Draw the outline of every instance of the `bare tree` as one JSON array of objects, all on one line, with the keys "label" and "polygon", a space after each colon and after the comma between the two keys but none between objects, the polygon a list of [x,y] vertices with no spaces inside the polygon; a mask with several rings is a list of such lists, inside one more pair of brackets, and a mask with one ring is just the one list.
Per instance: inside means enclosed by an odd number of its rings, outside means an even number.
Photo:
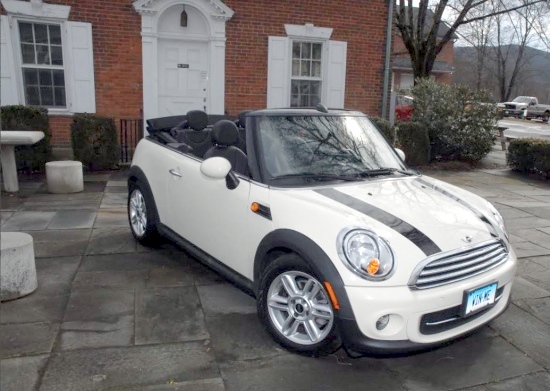
[{"label": "bare tree", "polygon": [[[411,58],[413,72],[415,79],[429,77],[437,56],[443,48],[455,35],[459,27],[476,21],[518,10],[533,4],[542,3],[549,4],[550,0],[525,0],[512,7],[504,7],[497,11],[489,11],[485,13],[479,11],[486,4],[492,0],[442,0],[436,1],[420,0],[418,7],[413,7],[413,0],[397,0],[397,6],[394,13],[395,24],[400,33],[406,48]],[[444,35],[438,38],[438,31],[445,22],[443,18],[450,12],[451,16],[447,20],[447,30]]]}]

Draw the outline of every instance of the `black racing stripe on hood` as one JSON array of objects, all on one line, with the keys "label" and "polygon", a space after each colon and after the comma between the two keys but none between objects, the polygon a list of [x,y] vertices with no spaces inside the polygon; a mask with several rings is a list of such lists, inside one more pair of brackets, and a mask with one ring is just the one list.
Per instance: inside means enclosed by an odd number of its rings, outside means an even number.
[{"label": "black racing stripe on hood", "polygon": [[435,185],[428,182],[421,178],[416,178],[421,184],[441,193],[446,196],[454,200],[467,208],[471,211],[484,223],[485,223],[489,230],[491,236],[495,237],[499,237],[497,230],[484,214],[466,202],[455,195]]},{"label": "black racing stripe on hood", "polygon": [[320,194],[360,212],[374,219],[398,232],[417,246],[428,256],[441,252],[441,250],[432,240],[419,230],[401,219],[383,210],[356,198],[343,193],[334,189],[322,189],[314,191]]}]

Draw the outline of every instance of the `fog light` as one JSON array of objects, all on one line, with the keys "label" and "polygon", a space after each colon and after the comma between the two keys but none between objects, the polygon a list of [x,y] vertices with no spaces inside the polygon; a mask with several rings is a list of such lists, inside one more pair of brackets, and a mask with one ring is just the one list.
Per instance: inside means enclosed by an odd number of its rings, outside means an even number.
[{"label": "fog light", "polygon": [[384,315],[377,320],[376,325],[377,330],[382,330],[388,325],[390,317],[388,316],[390,315]]}]

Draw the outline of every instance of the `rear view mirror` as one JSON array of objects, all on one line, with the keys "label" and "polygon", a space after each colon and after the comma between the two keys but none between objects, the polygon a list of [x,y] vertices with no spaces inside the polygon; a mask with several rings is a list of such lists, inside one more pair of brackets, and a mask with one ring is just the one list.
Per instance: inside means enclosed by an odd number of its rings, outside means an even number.
[{"label": "rear view mirror", "polygon": [[394,149],[398,155],[401,159],[403,161],[405,161],[406,157],[405,153],[400,149],[398,148],[394,148]]}]

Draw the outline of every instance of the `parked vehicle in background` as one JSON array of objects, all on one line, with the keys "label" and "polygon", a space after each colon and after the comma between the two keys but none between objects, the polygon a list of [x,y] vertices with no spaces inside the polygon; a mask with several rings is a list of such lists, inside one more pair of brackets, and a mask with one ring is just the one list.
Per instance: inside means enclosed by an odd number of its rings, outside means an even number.
[{"label": "parked vehicle in background", "polygon": [[525,118],[529,119],[534,118],[540,118],[546,122],[550,115],[550,105],[545,105],[539,104],[537,97],[519,96],[510,102],[499,103],[498,107],[504,116],[512,116],[520,118]]},{"label": "parked vehicle in background", "polygon": [[402,95],[397,95],[397,99],[395,112],[396,116],[396,120],[401,121],[409,121],[412,119],[413,107],[414,98],[412,96]]}]

